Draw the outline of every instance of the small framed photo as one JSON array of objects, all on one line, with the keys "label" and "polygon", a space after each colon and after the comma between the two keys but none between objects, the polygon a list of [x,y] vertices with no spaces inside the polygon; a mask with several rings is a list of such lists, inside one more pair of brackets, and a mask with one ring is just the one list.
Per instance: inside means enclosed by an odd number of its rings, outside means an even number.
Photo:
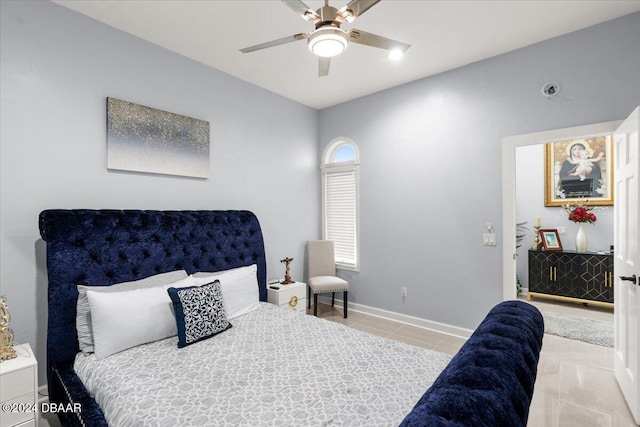
[{"label": "small framed photo", "polygon": [[562,251],[562,246],[557,229],[540,229],[539,232],[542,243],[545,250],[550,251]]}]

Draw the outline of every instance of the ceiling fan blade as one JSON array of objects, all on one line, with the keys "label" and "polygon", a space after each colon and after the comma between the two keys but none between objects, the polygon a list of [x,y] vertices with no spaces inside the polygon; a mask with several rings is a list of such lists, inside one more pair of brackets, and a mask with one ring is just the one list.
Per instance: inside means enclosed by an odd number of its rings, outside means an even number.
[{"label": "ceiling fan blade", "polygon": [[346,22],[352,23],[356,18],[364,13],[369,9],[381,0],[352,0],[346,5],[341,8],[338,13]]},{"label": "ceiling fan blade", "polygon": [[318,76],[320,77],[324,77],[328,75],[331,61],[331,57],[319,57],[319,71]]},{"label": "ceiling fan blade", "polygon": [[399,50],[404,53],[409,49],[411,45],[406,43],[401,42],[363,31],[358,29],[350,29],[346,31],[349,38],[349,41],[355,43],[379,48],[387,50]]},{"label": "ceiling fan blade", "polygon": [[247,53],[255,51],[280,45],[299,40],[306,39],[310,34],[310,32],[306,32],[304,33],[300,33],[282,38],[259,44],[241,49],[239,50],[243,53]]},{"label": "ceiling fan blade", "polygon": [[308,21],[315,22],[320,19],[319,15],[302,1],[300,0],[281,0],[295,12],[301,16],[304,19]]}]

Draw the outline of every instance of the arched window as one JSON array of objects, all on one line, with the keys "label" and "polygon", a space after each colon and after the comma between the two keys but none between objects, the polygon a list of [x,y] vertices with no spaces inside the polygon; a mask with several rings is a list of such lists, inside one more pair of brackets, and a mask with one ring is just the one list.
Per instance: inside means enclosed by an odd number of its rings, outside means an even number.
[{"label": "arched window", "polygon": [[333,140],[328,144],[323,153],[321,169],[322,173],[322,227],[323,239],[334,241],[336,268],[359,271],[359,252],[358,179],[359,156],[357,147],[353,141],[347,138],[341,137]]}]

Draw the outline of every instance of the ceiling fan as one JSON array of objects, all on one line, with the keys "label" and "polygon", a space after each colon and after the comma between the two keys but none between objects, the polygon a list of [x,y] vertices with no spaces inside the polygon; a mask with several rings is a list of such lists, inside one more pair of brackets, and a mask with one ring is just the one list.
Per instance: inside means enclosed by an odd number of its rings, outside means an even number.
[{"label": "ceiling fan", "polygon": [[329,5],[329,0],[325,0],[325,5],[316,11],[311,10],[302,0],[281,0],[304,19],[314,23],[316,30],[301,33],[240,49],[243,54],[296,41],[306,39],[310,50],[319,57],[319,77],[328,76],[331,58],[343,52],[348,46],[350,42],[384,49],[401,55],[409,49],[409,44],[394,40],[353,28],[345,31],[339,27],[345,22],[351,23],[381,0],[353,0],[339,10]]}]

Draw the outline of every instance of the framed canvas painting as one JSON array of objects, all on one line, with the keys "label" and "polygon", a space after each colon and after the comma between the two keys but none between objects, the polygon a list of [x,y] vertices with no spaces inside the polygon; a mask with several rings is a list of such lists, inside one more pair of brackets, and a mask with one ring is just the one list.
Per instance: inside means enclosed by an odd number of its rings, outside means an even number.
[{"label": "framed canvas painting", "polygon": [[209,178],[209,122],[144,106],[110,97],[107,100],[107,169],[202,178]]},{"label": "framed canvas painting", "polygon": [[545,206],[560,206],[580,200],[587,201],[587,205],[594,206],[602,206],[613,205],[614,200],[613,189],[613,144],[611,135],[602,135],[593,137],[545,143],[545,170],[544,177],[545,199]]}]

